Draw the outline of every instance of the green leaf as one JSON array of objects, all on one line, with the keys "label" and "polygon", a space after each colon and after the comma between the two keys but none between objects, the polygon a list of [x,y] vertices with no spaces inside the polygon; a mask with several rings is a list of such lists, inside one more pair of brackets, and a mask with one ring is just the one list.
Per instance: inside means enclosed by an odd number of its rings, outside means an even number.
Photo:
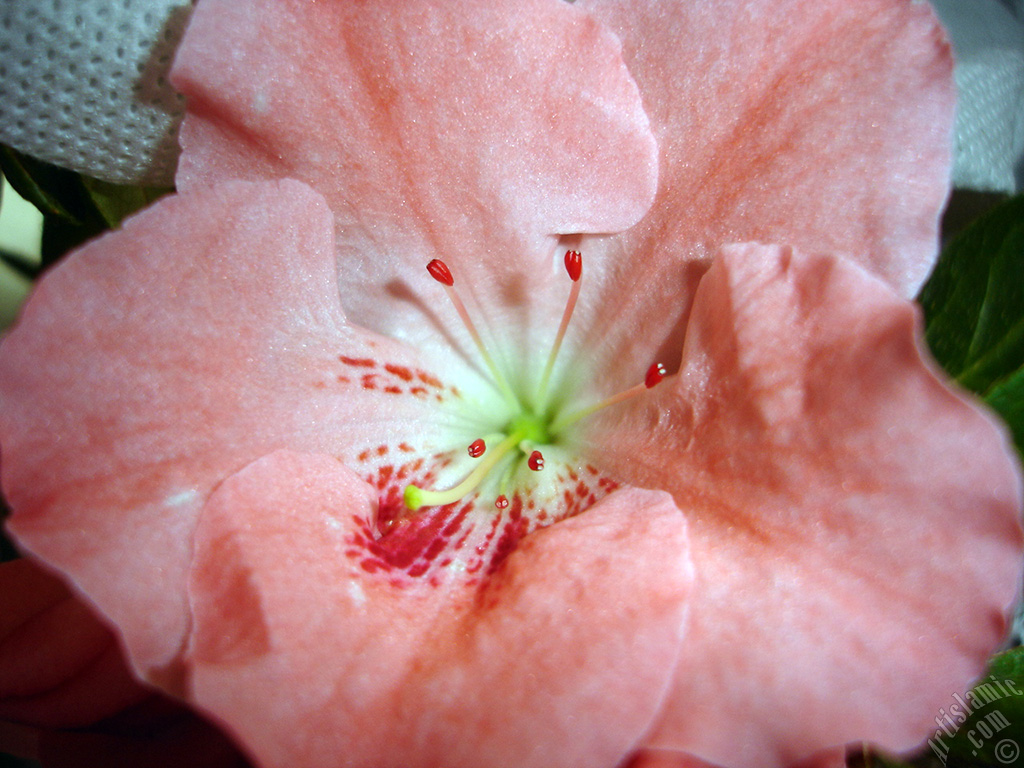
[{"label": "green leaf", "polygon": [[14,189],[20,196],[33,205],[45,216],[55,216],[79,225],[82,220],[71,210],[81,206],[81,197],[75,190],[75,174],[28,158],[5,146],[0,146],[0,170]]},{"label": "green leaf", "polygon": [[995,385],[985,397],[986,403],[1001,416],[1008,426],[1019,451],[1024,455],[1024,366]]},{"label": "green leaf", "polygon": [[958,234],[943,252],[932,276],[918,297],[925,313],[926,339],[937,360],[949,374],[970,390],[986,397],[1000,383],[1024,367],[1024,196],[1017,196],[999,205]]},{"label": "green leaf", "polygon": [[948,745],[949,749],[945,764],[950,768],[962,768],[980,766],[1024,766],[1024,649],[1019,647],[998,655],[991,660],[987,676],[983,679],[965,696],[954,699],[938,713],[937,721],[946,726],[946,731],[956,730],[952,737],[937,731],[935,741]]},{"label": "green leaf", "polygon": [[145,207],[171,190],[166,188],[119,185],[91,178],[83,175],[81,180],[93,203],[108,227],[116,227],[128,216]]},{"label": "green leaf", "polygon": [[46,268],[61,258],[71,249],[109,229],[118,226],[125,217],[148,205],[171,189],[112,184],[48,164],[20,154],[9,148],[0,146],[0,169],[20,195],[38,208],[43,215],[42,268]]}]

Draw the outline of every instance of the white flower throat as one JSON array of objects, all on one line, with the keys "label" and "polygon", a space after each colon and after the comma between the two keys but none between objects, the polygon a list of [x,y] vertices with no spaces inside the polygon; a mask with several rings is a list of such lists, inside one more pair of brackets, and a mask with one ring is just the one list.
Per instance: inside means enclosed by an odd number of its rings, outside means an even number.
[{"label": "white flower throat", "polygon": [[568,250],[564,258],[565,269],[572,282],[571,288],[561,322],[536,392],[530,399],[517,395],[488,352],[464,305],[454,287],[454,277],[444,262],[435,258],[427,266],[428,273],[445,288],[451,302],[474,342],[492,378],[492,383],[506,400],[513,414],[503,430],[476,438],[467,448],[469,456],[478,462],[461,482],[445,490],[429,490],[411,483],[405,487],[403,497],[406,507],[413,511],[425,506],[440,506],[453,503],[481,488],[482,484],[493,475],[497,476],[497,493],[494,503],[499,510],[509,505],[508,493],[520,484],[512,480],[522,476],[523,463],[532,473],[544,472],[544,448],[556,444],[567,429],[582,419],[602,409],[634,397],[657,385],[666,374],[661,363],[652,363],[641,383],[610,397],[579,409],[561,409],[553,412],[549,403],[548,392],[552,372],[577,302],[582,282],[582,256],[578,251]]}]

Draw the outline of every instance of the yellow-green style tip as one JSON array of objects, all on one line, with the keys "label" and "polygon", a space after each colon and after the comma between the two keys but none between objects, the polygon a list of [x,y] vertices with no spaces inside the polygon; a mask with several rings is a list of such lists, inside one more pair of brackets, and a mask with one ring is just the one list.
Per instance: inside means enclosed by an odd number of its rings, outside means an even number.
[{"label": "yellow-green style tip", "polygon": [[407,508],[411,511],[417,511],[424,503],[424,491],[411,483],[405,489],[403,495],[404,502]]}]

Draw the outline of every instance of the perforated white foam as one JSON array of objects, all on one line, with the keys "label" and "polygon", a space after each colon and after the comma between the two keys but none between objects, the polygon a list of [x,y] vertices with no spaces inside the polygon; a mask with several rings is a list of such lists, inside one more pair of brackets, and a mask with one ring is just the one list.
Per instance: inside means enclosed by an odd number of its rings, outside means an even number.
[{"label": "perforated white foam", "polygon": [[116,183],[172,184],[178,151],[176,131],[184,110],[184,100],[171,89],[166,77],[191,10],[192,0],[1,0],[0,5],[0,141],[30,155]]},{"label": "perforated white foam", "polygon": [[955,136],[956,145],[954,179],[959,187],[992,191],[1011,192],[1021,189],[1024,181],[1024,17],[1024,4],[1019,0],[931,0],[952,39],[956,60],[955,74],[959,97]]},{"label": "perforated white foam", "polygon": [[[193,0],[0,0],[0,140],[28,154],[111,181],[158,184],[170,184],[177,155],[176,129],[184,108],[182,99],[170,88],[166,77]],[[957,146],[956,183],[963,187],[1011,191],[1024,179],[1024,30],[1020,0],[932,0],[952,33],[958,56],[957,79],[962,99],[956,133]]]}]

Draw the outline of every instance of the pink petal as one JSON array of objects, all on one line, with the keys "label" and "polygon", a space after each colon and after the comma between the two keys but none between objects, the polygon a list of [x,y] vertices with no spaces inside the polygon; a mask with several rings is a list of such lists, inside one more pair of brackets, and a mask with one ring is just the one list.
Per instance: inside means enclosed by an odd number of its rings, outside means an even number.
[{"label": "pink petal", "polygon": [[995,419],[941,383],[922,354],[917,310],[853,264],[824,257],[806,257],[778,247],[748,245],[726,248],[702,281],[688,328],[681,373],[652,392],[650,401],[609,413],[593,435],[593,459],[626,482],[669,490],[689,518],[698,580],[688,640],[667,709],[650,745],[685,750],[716,763],[738,766],[784,765],[825,747],[863,739],[896,751],[909,748],[933,732],[935,715],[954,691],[964,691],[1005,635],[1006,615],[1019,585],[1022,546],[1020,478],[1012,450]]},{"label": "pink petal", "polygon": [[[337,220],[344,269],[342,287],[346,309],[363,325],[386,333],[396,308],[381,311],[380,297],[392,295],[438,255],[481,285],[497,279],[496,264],[512,272],[546,266],[555,232],[616,231],[636,223],[653,200],[657,173],[656,148],[634,84],[622,62],[618,41],[585,15],[560,0],[513,0],[448,2],[401,0],[374,3],[208,0],[197,8],[174,69],[174,81],[189,99],[189,114],[180,133],[183,149],[178,179],[180,189],[227,178],[259,179],[289,177],[302,179],[324,194]],[[522,286],[507,283],[504,293],[521,293]]]},{"label": "pink petal", "polygon": [[[283,446],[330,451],[369,476],[393,456],[388,446],[429,452],[434,433],[447,427],[438,403],[457,398],[408,347],[354,330],[346,324],[338,304],[331,216],[318,195],[297,182],[254,184],[238,182],[168,198],[126,223],[123,230],[94,241],[47,275],[30,301],[16,330],[4,341],[0,358],[0,436],[4,489],[15,513],[9,526],[23,545],[67,573],[123,631],[134,662],[169,684],[175,670],[149,670],[169,664],[180,649],[188,624],[184,582],[195,521],[211,487],[259,456]],[[451,369],[459,363],[435,356],[430,365]]]},{"label": "pink petal", "polygon": [[224,482],[210,499],[197,532],[197,551],[191,586],[195,623],[190,665],[191,698],[227,723],[265,766],[335,766],[341,756],[352,766],[609,766],[625,756],[655,715],[681,639],[690,571],[682,516],[664,494],[637,490],[618,491],[584,514],[527,536],[487,581],[477,587],[394,582],[389,575],[363,569],[359,533],[374,514],[375,492],[348,469],[326,456],[279,452],[261,459]]},{"label": "pink petal", "polygon": [[[660,147],[660,190],[651,215],[628,235],[622,249],[640,264],[653,265],[670,258],[707,260],[722,244],[744,240],[789,244],[806,252],[825,252],[851,256],[882,277],[905,296],[913,296],[932,267],[937,240],[937,222],[947,193],[951,159],[954,94],[949,46],[927,3],[892,0],[845,1],[795,0],[768,3],[757,0],[581,0],[577,5],[605,22],[623,38],[625,60],[638,83]],[[651,284],[651,271],[664,280],[679,280],[675,273],[647,268],[635,284]]]}]

